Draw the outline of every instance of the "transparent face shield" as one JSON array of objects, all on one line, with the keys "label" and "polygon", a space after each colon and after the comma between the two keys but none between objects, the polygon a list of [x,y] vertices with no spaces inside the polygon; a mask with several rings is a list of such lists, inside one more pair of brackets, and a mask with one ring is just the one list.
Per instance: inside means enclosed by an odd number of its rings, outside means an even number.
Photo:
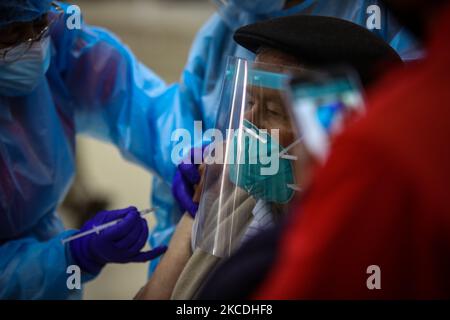
[{"label": "transparent face shield", "polygon": [[262,229],[285,213],[287,208],[299,189],[295,179],[294,170],[297,157],[292,154],[301,141],[293,128],[287,108],[286,97],[290,75],[298,74],[300,70],[281,66],[256,63],[236,58],[229,58],[215,130],[205,132],[205,139],[211,141],[204,153],[204,162],[203,191],[193,229],[193,246],[219,257],[229,256],[241,243],[251,228]]},{"label": "transparent face shield", "polygon": [[313,70],[304,70],[300,76],[291,80],[290,98],[291,102],[289,110],[294,121],[294,126],[302,140],[300,144],[296,146],[295,150],[297,158],[295,170],[298,185],[304,190],[310,186],[315,171],[325,162],[328,157],[332,142],[337,135],[341,133],[350,123],[363,114],[365,110],[363,92],[359,79],[353,69],[344,67],[330,68],[325,71]]},{"label": "transparent face shield", "polygon": [[292,118],[294,118],[296,126],[303,138],[303,143],[307,151],[320,162],[324,162],[327,157],[333,137],[342,132],[347,125],[357,117],[363,114],[365,110],[363,92],[358,75],[352,70],[345,67],[325,72],[311,71],[305,72],[291,82]]}]

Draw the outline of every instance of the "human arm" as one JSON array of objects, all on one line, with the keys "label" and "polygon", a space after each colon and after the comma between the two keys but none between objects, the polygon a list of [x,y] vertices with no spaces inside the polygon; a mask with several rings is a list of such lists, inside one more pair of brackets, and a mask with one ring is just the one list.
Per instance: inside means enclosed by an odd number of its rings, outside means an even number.
[{"label": "human arm", "polygon": [[171,134],[180,127],[193,133],[194,120],[202,120],[198,106],[198,86],[201,86],[192,73],[198,70],[184,70],[181,82],[169,86],[151,70],[138,61],[129,48],[108,30],[83,23],[81,29],[68,30],[64,24],[65,20],[61,19],[52,29],[53,56],[50,70],[52,82],[58,84],[54,94],[58,107],[67,113],[67,121],[71,122],[75,119],[75,129],[77,133],[85,134],[112,143],[117,146],[125,158],[155,172],[169,182],[173,176],[175,167],[171,157],[171,152],[177,141],[171,141]]},{"label": "human arm", "polygon": [[[77,292],[68,289],[66,282],[69,275],[66,272],[69,265],[75,264],[68,247],[62,244],[61,240],[75,233],[75,230],[64,232],[53,238],[47,241],[40,241],[36,238],[32,236],[20,239],[8,241],[0,245],[0,255],[2,258],[0,261],[0,299],[68,299]],[[84,282],[94,277],[83,272],[81,281]]]},{"label": "human arm", "polygon": [[180,275],[192,254],[191,243],[191,234],[193,222],[193,218],[186,213],[181,219],[169,244],[168,250],[159,263],[152,276],[144,287],[140,290],[135,299],[142,300],[154,300],[169,299]]}]

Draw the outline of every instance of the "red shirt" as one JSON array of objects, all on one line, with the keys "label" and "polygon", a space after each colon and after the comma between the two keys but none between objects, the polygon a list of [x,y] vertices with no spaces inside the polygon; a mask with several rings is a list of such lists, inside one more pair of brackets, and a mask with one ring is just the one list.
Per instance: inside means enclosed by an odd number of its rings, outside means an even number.
[{"label": "red shirt", "polygon": [[[450,37],[450,7],[447,8],[434,27],[427,58],[418,64],[396,72],[382,81],[369,96],[368,114],[335,141],[331,155],[325,166],[320,170],[304,203],[292,217],[291,223],[282,240],[277,260],[268,278],[255,297],[262,299],[376,299],[407,298],[450,298]],[[366,283],[372,272],[368,275],[367,268],[372,265],[380,266],[381,289],[369,290]]]}]

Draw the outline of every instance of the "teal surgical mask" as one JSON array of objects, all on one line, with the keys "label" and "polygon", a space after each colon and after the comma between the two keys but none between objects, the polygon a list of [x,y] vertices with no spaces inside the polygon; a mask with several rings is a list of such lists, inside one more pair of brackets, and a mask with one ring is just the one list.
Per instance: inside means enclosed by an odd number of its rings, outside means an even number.
[{"label": "teal surgical mask", "polygon": [[[276,140],[271,137],[266,130],[260,130],[253,124],[247,120],[244,120],[244,128],[235,132],[233,139],[233,146],[231,152],[234,156],[234,159],[229,159],[229,176],[232,183],[240,187],[257,199],[261,199],[270,202],[281,204],[289,202],[292,198],[298,189],[295,182],[291,160],[295,160],[294,157],[287,155],[286,149],[282,150]],[[289,148],[300,141],[300,139],[292,144]]]},{"label": "teal surgical mask", "polygon": [[23,96],[29,94],[38,86],[39,82],[43,80],[45,74],[49,67],[51,59],[50,38],[46,37],[40,41],[33,44],[26,54],[16,61],[8,63],[4,62],[0,62],[0,96]]}]

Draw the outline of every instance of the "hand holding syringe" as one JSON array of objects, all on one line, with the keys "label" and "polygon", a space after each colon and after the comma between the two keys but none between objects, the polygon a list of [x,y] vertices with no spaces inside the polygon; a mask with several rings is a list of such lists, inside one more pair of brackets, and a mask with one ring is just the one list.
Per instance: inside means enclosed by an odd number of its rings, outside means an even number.
[{"label": "hand holding syringe", "polygon": [[136,208],[131,206],[123,209],[104,211],[99,212],[82,226],[79,232],[62,240],[63,244],[67,247],[70,253],[70,260],[84,271],[90,274],[95,275],[99,273],[106,264],[111,263],[147,262],[160,256],[167,250],[167,246],[152,247],[150,250],[143,250],[148,240],[149,230],[147,222],[143,217],[147,214],[154,212],[156,208],[148,209],[140,211]]},{"label": "hand holding syringe", "polygon": [[[98,234],[102,231],[117,224],[119,222],[123,220],[123,218],[121,218],[96,226],[95,225],[92,229],[82,232],[81,232],[70,237],[63,239],[62,238],[62,243],[65,244],[74,240],[79,239],[94,233]],[[143,217],[150,213],[154,212],[157,208],[150,208],[140,211],[139,212],[140,216]]]}]

